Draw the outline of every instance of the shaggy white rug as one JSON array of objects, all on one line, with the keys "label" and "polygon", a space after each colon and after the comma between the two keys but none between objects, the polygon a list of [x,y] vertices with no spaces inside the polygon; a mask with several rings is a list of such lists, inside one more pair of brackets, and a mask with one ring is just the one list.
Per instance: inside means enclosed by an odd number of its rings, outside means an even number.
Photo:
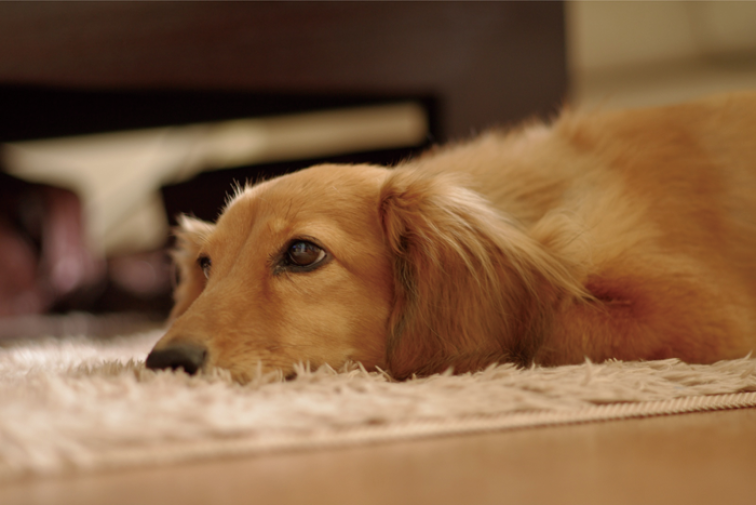
[{"label": "shaggy white rug", "polygon": [[689,365],[673,360],[639,363],[613,362],[551,368],[518,369],[510,365],[495,366],[479,373],[456,376],[445,374],[396,383],[381,373],[368,373],[356,366],[338,372],[325,368],[316,371],[300,370],[299,378],[285,383],[278,374],[260,375],[248,386],[234,385],[222,371],[207,377],[190,377],[183,373],[146,371],[143,360],[160,333],[155,332],[101,341],[83,338],[35,340],[0,349],[0,480],[26,475],[164,463],[235,454],[250,454],[271,450],[329,446],[522,427],[756,406],[756,359],[742,359],[707,365]]}]

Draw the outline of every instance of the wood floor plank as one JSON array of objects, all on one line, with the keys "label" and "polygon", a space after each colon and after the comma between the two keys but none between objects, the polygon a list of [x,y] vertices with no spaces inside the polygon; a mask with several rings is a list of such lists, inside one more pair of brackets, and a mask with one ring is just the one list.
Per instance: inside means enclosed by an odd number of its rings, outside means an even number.
[{"label": "wood floor plank", "polygon": [[443,504],[562,503],[589,504],[662,503],[666,504],[753,503],[756,499],[756,409],[739,410],[510,431],[392,443],[349,448],[270,454],[164,467],[61,477],[29,479],[0,487],[0,504],[139,504],[144,505],[170,503],[197,504],[277,503],[338,504]]}]

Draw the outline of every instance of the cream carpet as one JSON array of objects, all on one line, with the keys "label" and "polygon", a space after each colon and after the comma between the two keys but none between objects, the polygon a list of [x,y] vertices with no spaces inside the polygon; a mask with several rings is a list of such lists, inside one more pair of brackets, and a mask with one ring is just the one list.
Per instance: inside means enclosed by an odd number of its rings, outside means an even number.
[{"label": "cream carpet", "polygon": [[222,456],[363,443],[496,430],[756,406],[756,360],[747,358],[708,365],[687,365],[674,360],[639,363],[613,362],[549,368],[518,369],[510,365],[494,366],[480,373],[455,376],[445,374],[398,383],[379,373],[368,373],[356,366],[338,372],[325,368],[315,371],[301,370],[298,379],[284,383],[277,374],[261,375],[249,385],[238,386],[220,371],[208,377],[190,377],[182,373],[146,371],[143,360],[160,333],[155,332],[104,340],[77,338],[31,340],[0,349],[0,481],[31,474],[46,474],[161,464]]}]

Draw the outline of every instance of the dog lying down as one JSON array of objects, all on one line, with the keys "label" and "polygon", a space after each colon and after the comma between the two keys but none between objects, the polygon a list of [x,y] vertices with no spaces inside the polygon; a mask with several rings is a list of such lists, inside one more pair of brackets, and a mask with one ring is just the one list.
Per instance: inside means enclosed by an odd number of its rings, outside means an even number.
[{"label": "dog lying down", "polygon": [[169,329],[146,359],[148,369],[182,368],[190,374],[214,367],[226,368],[241,383],[249,380],[261,362],[263,371],[278,369],[289,375],[297,362],[338,367],[350,360],[387,371],[398,379],[439,372],[452,367],[455,372],[475,371],[493,363],[557,365],[610,359],[647,360],[676,357],[695,364],[745,356],[756,346],[756,93],[741,93],[659,108],[591,113],[565,112],[552,125],[532,124],[508,133],[493,131],[471,142],[437,149],[396,167],[322,165],[239,189],[215,224],[183,217],[175,257],[180,275]]}]

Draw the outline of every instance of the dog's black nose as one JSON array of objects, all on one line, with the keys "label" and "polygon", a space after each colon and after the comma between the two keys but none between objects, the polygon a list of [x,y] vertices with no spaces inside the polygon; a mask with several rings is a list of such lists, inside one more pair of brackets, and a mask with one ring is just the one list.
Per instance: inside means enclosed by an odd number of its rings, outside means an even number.
[{"label": "dog's black nose", "polygon": [[191,375],[195,374],[202,366],[206,359],[207,353],[207,349],[200,345],[183,342],[178,343],[169,344],[166,348],[151,351],[146,360],[146,367],[153,370],[170,368],[174,370],[181,368],[187,373]]}]

